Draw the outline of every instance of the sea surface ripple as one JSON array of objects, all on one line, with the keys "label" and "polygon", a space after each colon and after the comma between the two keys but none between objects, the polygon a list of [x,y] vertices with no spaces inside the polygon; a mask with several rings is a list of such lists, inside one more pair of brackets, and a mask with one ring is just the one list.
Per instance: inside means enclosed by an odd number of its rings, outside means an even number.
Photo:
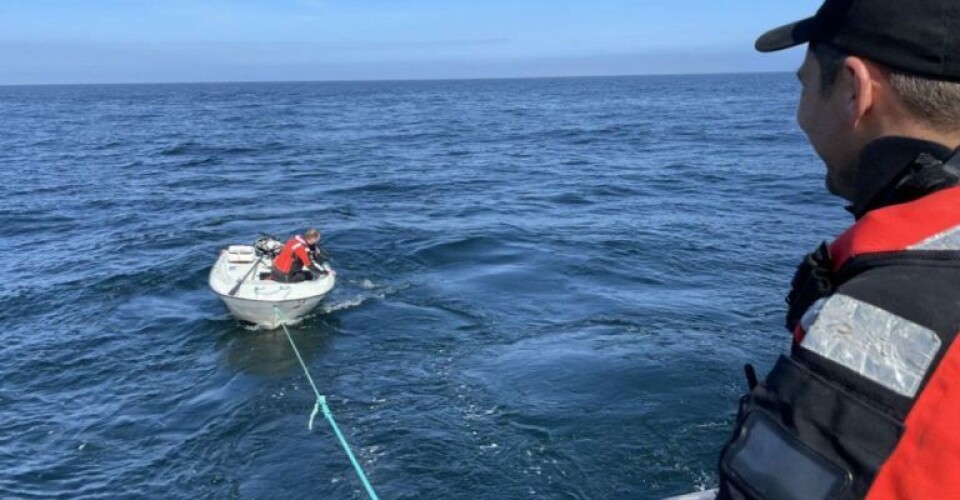
[{"label": "sea surface ripple", "polygon": [[788,74],[463,81],[0,87],[0,175],[3,263],[0,268],[0,498],[364,498],[363,489],[326,424],[305,428],[314,397],[283,335],[239,325],[206,287],[208,271],[221,247],[318,225],[340,275],[338,287],[320,310],[291,331],[381,498],[559,499],[654,498],[715,486],[717,453],[730,434],[745,361],[766,370],[790,341],[782,326],[783,300],[793,266],[808,249],[837,232],[848,218],[822,187],[823,170],[793,121],[797,85]]}]

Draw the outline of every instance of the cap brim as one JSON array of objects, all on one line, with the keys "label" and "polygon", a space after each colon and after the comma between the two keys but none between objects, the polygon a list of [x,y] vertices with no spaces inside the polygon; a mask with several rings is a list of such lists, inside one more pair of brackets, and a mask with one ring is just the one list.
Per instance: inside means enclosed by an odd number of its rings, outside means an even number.
[{"label": "cap brim", "polygon": [[803,44],[808,42],[813,38],[816,31],[816,20],[812,17],[773,29],[765,33],[758,38],[755,43],[756,50],[763,52],[771,52],[781,50]]}]

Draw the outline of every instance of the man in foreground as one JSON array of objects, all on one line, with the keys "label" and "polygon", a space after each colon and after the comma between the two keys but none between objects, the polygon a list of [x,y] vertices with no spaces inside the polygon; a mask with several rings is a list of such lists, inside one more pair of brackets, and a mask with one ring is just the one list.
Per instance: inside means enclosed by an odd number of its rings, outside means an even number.
[{"label": "man in foreground", "polygon": [[803,87],[797,114],[799,124],[826,165],[828,191],[847,199],[856,222],[833,242],[812,252],[797,270],[788,299],[787,327],[794,336],[790,355],[782,356],[761,384],[747,367],[750,393],[742,399],[734,434],[721,455],[719,498],[821,499],[825,498],[960,498],[960,344],[955,342],[960,321],[960,155],[960,4],[957,0],[827,0],[814,17],[770,31],[757,40],[757,50],[768,52],[809,43],[805,60],[797,75]]},{"label": "man in foreground", "polygon": [[317,245],[320,239],[320,234],[317,229],[311,228],[302,235],[296,235],[288,241],[273,262],[272,277],[275,281],[291,283],[300,282],[312,278],[310,271],[319,275],[327,273],[322,264],[327,257]]}]

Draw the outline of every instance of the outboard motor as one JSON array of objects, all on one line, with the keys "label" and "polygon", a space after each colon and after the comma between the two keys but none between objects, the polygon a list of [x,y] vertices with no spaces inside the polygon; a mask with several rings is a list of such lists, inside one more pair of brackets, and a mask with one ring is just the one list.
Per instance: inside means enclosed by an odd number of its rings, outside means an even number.
[{"label": "outboard motor", "polygon": [[269,235],[264,234],[261,238],[256,241],[254,245],[255,250],[258,257],[266,256],[272,259],[278,256],[284,245],[274,237]]}]

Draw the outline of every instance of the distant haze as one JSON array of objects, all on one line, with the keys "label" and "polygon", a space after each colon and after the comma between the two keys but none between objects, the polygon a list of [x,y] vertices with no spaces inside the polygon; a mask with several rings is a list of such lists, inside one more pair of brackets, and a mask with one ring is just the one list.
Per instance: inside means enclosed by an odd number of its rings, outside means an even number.
[{"label": "distant haze", "polygon": [[389,1],[289,0],[264,1],[174,0],[161,2],[88,0],[81,2],[60,0],[0,3],[0,84],[412,79],[748,72],[793,70],[803,55],[800,48],[771,55],[754,53],[753,40],[766,29],[811,15],[821,2],[807,1],[711,0],[644,1],[492,0],[471,2],[428,0]]}]

